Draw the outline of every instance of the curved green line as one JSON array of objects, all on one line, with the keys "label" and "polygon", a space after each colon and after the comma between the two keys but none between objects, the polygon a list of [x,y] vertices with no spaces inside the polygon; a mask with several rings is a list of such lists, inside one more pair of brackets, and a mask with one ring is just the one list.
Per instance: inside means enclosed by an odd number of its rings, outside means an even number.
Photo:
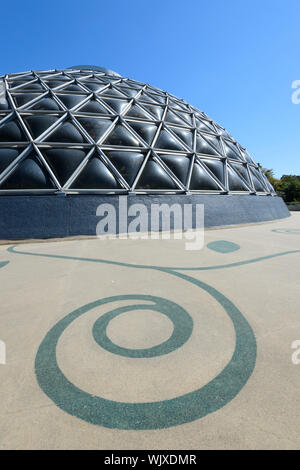
[{"label": "curved green line", "polygon": [[9,265],[9,261],[4,261],[0,262],[0,268],[1,268],[7,265],[8,263]]},{"label": "curved green line", "polygon": [[279,234],[283,234],[287,233],[290,234],[294,234],[299,235],[300,233],[300,229],[288,229],[280,228],[282,229],[278,228],[280,229],[273,229],[272,232],[279,233]]},{"label": "curved green line", "polygon": [[283,256],[289,254],[300,253],[300,250],[291,250],[287,251],[264,256],[247,260],[227,264],[211,266],[197,267],[170,267],[147,265],[141,265],[114,261],[110,260],[89,258],[81,257],[76,257],[64,255],[58,255],[46,254],[30,252],[16,251],[15,245],[9,247],[6,251],[16,254],[20,254],[33,256],[53,258],[60,259],[65,259],[91,262],[102,263],[126,267],[138,268],[147,269],[155,269],[173,271],[173,270],[188,271],[204,271],[209,270],[222,269],[250,264],[261,261],[278,257]]}]

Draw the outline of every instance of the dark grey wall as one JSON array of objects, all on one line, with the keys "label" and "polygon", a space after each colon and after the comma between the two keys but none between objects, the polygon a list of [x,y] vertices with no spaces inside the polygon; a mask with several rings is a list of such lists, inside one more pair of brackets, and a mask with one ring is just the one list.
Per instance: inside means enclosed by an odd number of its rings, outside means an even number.
[{"label": "dark grey wall", "polygon": [[[101,218],[96,216],[96,210],[99,204],[108,203],[118,207],[118,197],[113,195],[77,195],[57,196],[50,195],[40,196],[0,196],[0,239],[17,239],[62,237],[80,235],[96,235],[96,226]],[[288,217],[290,213],[282,199],[278,197],[246,195],[194,195],[136,195],[127,197],[128,205],[142,203],[149,207],[152,203],[204,204],[206,227],[248,223],[267,221]]]}]

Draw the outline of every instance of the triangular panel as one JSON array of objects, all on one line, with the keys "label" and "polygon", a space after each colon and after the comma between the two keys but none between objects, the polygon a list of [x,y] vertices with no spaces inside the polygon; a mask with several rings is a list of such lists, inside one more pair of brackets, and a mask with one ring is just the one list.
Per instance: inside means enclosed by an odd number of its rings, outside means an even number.
[{"label": "triangular panel", "polygon": [[169,109],[168,109],[166,114],[165,121],[168,122],[179,125],[186,126],[187,126],[187,123],[178,116],[173,112]]},{"label": "triangular panel", "polygon": [[0,125],[0,142],[17,142],[26,141],[28,140],[23,131],[20,124],[17,119],[13,120],[7,121]]},{"label": "triangular panel", "polygon": [[123,177],[129,185],[132,185],[143,162],[145,157],[145,155],[141,153],[137,152],[112,151],[111,151],[105,151],[106,156],[108,157],[111,162]]},{"label": "triangular panel", "polygon": [[237,148],[235,144],[231,142],[227,141],[224,140],[225,148],[225,153],[228,158],[238,160],[240,161],[241,159]]},{"label": "triangular panel", "polygon": [[62,109],[56,102],[56,101],[49,97],[46,97],[36,102],[27,108],[29,110],[37,110],[48,111],[46,110],[53,111],[59,111]]},{"label": "triangular panel", "polygon": [[192,190],[206,190],[210,191],[215,190],[220,191],[221,189],[216,183],[200,165],[196,162],[195,162],[193,167],[189,189]]},{"label": "triangular panel", "polygon": [[151,118],[148,113],[147,113],[140,107],[136,104],[134,104],[134,105],[130,107],[130,109],[126,112],[125,117],[133,117],[150,120]]},{"label": "triangular panel", "polygon": [[154,124],[145,123],[141,122],[133,121],[128,122],[128,123],[133,130],[150,146],[157,131],[157,126]]},{"label": "triangular panel", "polygon": [[241,178],[228,166],[228,172],[227,170],[228,178],[228,182],[229,190],[232,191],[248,191],[249,193],[249,189]]},{"label": "triangular panel", "polygon": [[157,190],[161,189],[170,190],[174,190],[179,189],[170,177],[162,168],[159,164],[152,159],[149,159],[144,168],[141,176],[137,184],[136,189]]},{"label": "triangular panel", "polygon": [[76,106],[85,99],[88,97],[86,95],[66,94],[58,94],[57,96],[62,102],[66,107],[70,109]]},{"label": "triangular panel", "polygon": [[99,93],[98,94],[99,97],[106,96],[114,97],[125,98],[123,94],[117,90],[113,88],[109,87]]},{"label": "triangular panel", "polygon": [[255,169],[251,168],[250,170],[251,172],[253,184],[255,188],[255,190],[259,192],[263,192],[266,190],[263,183],[262,184],[262,179],[260,173]]},{"label": "triangular panel", "polygon": [[76,112],[81,113],[101,114],[110,114],[110,112],[101,104],[97,101],[93,99],[84,104],[83,106],[76,110]]},{"label": "triangular panel", "polygon": [[41,93],[21,93],[23,94],[19,94],[13,95],[13,98],[16,105],[16,107],[20,107],[42,95]]},{"label": "triangular panel", "polygon": [[191,149],[189,150],[193,150],[194,133],[192,131],[185,129],[173,127],[168,127]]},{"label": "triangular panel", "polygon": [[25,148],[14,149],[16,148],[1,148],[0,146],[0,173],[1,173],[17,158],[24,149]]},{"label": "triangular panel", "polygon": [[205,167],[207,167],[220,182],[224,185],[225,183],[225,179],[224,174],[225,172],[224,165],[223,161],[219,160],[209,159],[205,159],[201,160]]},{"label": "triangular panel", "polygon": [[250,185],[251,185],[250,178],[249,180],[249,175],[247,170],[247,166],[242,164],[243,165],[236,164],[232,162],[230,163],[233,168],[241,177],[245,179],[246,182]]},{"label": "triangular panel", "polygon": [[38,159],[34,154],[31,154],[19,164],[13,172],[2,184],[1,187],[2,190],[19,190],[42,189],[55,189],[56,187],[52,181],[46,169],[42,165]]},{"label": "triangular panel", "polygon": [[137,138],[136,138],[121,124],[117,124],[111,132],[106,138],[103,143],[105,145],[130,146],[137,147],[142,147],[142,145]]},{"label": "triangular panel", "polygon": [[118,182],[112,173],[108,169],[98,156],[93,156],[88,162],[71,186],[72,189],[108,189],[112,190],[122,188]]},{"label": "triangular panel", "polygon": [[214,155],[218,155],[218,153],[215,148],[210,145],[203,137],[198,134],[197,133],[196,140],[196,152],[200,154]]},{"label": "triangular panel", "polygon": [[166,130],[162,129],[158,138],[155,144],[155,147],[159,149],[176,150],[182,151],[186,149],[169,133]]},{"label": "triangular panel", "polygon": [[64,148],[53,148],[49,149],[41,149],[42,154],[48,163],[61,185],[64,185],[66,182],[85,158],[87,154],[87,150],[74,149]]},{"label": "triangular panel", "polygon": [[94,141],[97,142],[103,135],[111,125],[112,123],[113,122],[107,119],[95,118],[81,117],[77,117],[78,121]]},{"label": "triangular panel", "polygon": [[185,186],[186,183],[191,162],[191,158],[181,155],[165,155],[161,154],[160,157],[161,159],[174,174]]},{"label": "triangular panel", "polygon": [[71,121],[65,121],[57,128],[44,140],[47,142],[59,142],[80,143],[86,143],[87,141]]},{"label": "triangular panel", "polygon": [[130,98],[134,98],[137,95],[138,91],[138,90],[130,88],[126,86],[118,85],[115,89],[123,93]]},{"label": "triangular panel", "polygon": [[160,106],[157,106],[149,104],[143,103],[144,108],[148,110],[146,111],[149,111],[151,115],[153,115],[155,119],[160,120],[162,119],[164,108]]},{"label": "triangular panel", "polygon": [[117,114],[121,114],[128,105],[129,101],[116,99],[102,98],[103,102],[104,102]]}]

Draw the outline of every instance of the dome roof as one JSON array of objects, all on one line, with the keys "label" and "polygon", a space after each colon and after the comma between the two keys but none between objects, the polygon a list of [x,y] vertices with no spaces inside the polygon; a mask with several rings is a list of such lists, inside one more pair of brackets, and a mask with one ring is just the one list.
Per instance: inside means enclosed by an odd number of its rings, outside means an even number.
[{"label": "dome roof", "polygon": [[216,123],[203,112],[174,96],[155,87],[126,78],[104,68],[91,66],[77,66],[70,69],[41,71],[7,75],[0,77],[0,194],[17,193],[81,193],[198,192],[224,194],[273,194],[274,190],[257,165],[242,146],[222,127]]}]

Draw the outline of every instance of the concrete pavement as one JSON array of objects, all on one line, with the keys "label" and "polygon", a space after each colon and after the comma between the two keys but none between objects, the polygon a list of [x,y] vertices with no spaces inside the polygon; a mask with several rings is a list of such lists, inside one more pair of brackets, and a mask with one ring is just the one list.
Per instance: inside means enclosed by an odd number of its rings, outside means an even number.
[{"label": "concrete pavement", "polygon": [[37,242],[0,246],[1,305],[0,310],[0,339],[6,343],[6,365],[0,364],[0,449],[298,449],[300,425],[300,366],[292,362],[292,343],[300,338],[300,214],[294,212],[290,218],[270,223],[206,231],[204,249],[197,251],[186,251],[184,240],[109,240],[89,239]]}]

